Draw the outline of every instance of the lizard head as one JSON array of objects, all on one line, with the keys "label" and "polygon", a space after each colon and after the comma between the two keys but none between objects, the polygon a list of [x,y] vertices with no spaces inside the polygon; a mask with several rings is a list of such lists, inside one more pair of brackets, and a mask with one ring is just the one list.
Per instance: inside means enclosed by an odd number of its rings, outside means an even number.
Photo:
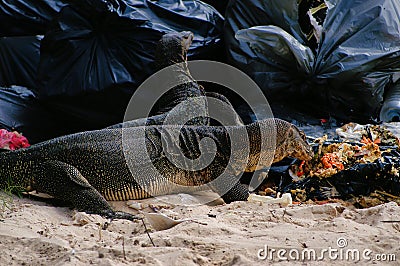
[{"label": "lizard head", "polygon": [[[302,160],[311,160],[314,154],[311,146],[307,143],[306,136],[303,131],[300,130],[292,124],[283,120],[279,119],[270,118],[253,123],[246,126],[249,135],[250,147],[250,154],[245,171],[250,172],[261,169],[281,160],[286,157],[293,157]],[[273,137],[276,131],[276,137],[275,142],[272,142],[267,139],[265,143],[267,147],[261,147],[261,138],[263,137],[260,130],[263,130],[267,138]]]},{"label": "lizard head", "polygon": [[276,147],[274,158],[273,162],[277,162],[286,157],[291,157],[296,158],[300,160],[305,160],[307,161],[312,159],[314,155],[312,148],[307,142],[305,133],[292,124],[283,120],[275,119],[276,123],[277,134]]},{"label": "lizard head", "polygon": [[184,31],[182,32],[178,32],[168,33],[162,36],[158,43],[156,48],[155,57],[156,63],[159,69],[178,63],[186,62],[187,58],[187,54],[190,46],[192,43],[194,36],[192,32],[188,31]]}]

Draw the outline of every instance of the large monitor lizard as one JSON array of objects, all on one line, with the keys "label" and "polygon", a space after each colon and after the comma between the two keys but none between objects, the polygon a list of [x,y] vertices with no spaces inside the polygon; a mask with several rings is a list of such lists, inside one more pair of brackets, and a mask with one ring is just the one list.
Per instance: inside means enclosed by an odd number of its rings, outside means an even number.
[{"label": "large monitor lizard", "polygon": [[[258,163],[262,168],[287,156],[295,157],[301,160],[308,160],[312,158],[312,149],[307,143],[304,133],[291,124],[280,119],[269,119],[242,126],[180,126],[176,125],[135,127],[120,129],[105,129],[78,133],[57,138],[34,145],[28,148],[0,153],[0,190],[11,184],[21,187],[28,191],[34,190],[46,193],[63,200],[71,202],[76,209],[113,218],[133,219],[132,215],[114,211],[106,200],[120,200],[139,199],[165,194],[196,191],[197,187],[216,179],[226,168],[228,175],[209,187],[227,201],[246,200],[249,194],[248,190],[239,183],[240,174],[244,171],[255,171]],[[183,170],[173,165],[169,160],[162,144],[162,140],[171,146],[178,145],[185,156],[193,159],[200,155],[199,142],[205,137],[214,140],[216,148],[216,155],[213,162],[203,169],[197,171]],[[232,156],[231,151],[230,134],[234,134],[247,131],[250,148],[250,157],[229,162]],[[267,140],[274,137],[276,128],[276,149],[261,149],[261,130],[271,133],[266,136]],[[169,131],[180,129],[179,141],[170,137]],[[243,138],[232,144],[239,148],[247,143]],[[173,183],[181,185],[178,189]],[[150,171],[154,167],[156,172]],[[211,151],[204,149],[206,153]]]}]

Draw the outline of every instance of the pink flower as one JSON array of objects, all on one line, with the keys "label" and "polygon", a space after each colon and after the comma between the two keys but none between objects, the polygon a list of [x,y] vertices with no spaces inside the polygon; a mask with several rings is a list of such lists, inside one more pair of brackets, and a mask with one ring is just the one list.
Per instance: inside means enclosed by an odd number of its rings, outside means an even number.
[{"label": "pink flower", "polygon": [[9,142],[11,141],[12,137],[13,134],[4,129],[0,129],[0,148],[10,149],[9,148]]},{"label": "pink flower", "polygon": [[30,145],[25,137],[17,133],[18,134],[14,134],[9,145],[11,151],[16,149],[29,147]]},{"label": "pink flower", "polygon": [[26,137],[25,137],[21,134],[15,131],[14,132],[10,132],[4,129],[0,129],[0,148],[5,149],[14,150],[16,149],[29,147],[30,145]]}]

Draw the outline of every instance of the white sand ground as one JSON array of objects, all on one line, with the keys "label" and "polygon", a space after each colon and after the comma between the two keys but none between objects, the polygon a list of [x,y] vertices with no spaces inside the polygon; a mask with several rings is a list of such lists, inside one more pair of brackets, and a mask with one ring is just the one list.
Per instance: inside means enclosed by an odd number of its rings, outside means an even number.
[{"label": "white sand ground", "polygon": [[[143,212],[151,211],[148,206],[159,208],[161,212],[174,219],[192,218],[199,222],[183,222],[169,229],[160,231],[151,230],[151,236],[157,247],[152,246],[141,222],[114,220],[105,231],[100,228],[108,220],[96,215],[89,215],[63,207],[55,207],[41,201],[14,197],[9,209],[4,211],[0,226],[0,265],[197,265],[295,265],[400,265],[400,207],[393,202],[367,209],[356,209],[336,203],[321,205],[294,205],[283,208],[279,206],[248,202],[237,202],[230,204],[215,203],[211,205],[195,206],[177,206],[154,199],[142,200]],[[340,253],[344,254],[342,259],[329,259],[329,253],[324,253],[324,262],[311,260],[299,261],[279,260],[274,252],[274,260],[258,258],[258,252],[267,245],[271,249],[286,249],[286,254],[280,254],[286,257],[307,254],[311,250],[315,250],[317,258],[323,249],[338,249],[337,253],[331,253],[332,257]],[[360,260],[346,260],[345,255],[350,249],[360,253]],[[377,254],[384,254],[388,260],[393,253],[398,261],[382,262],[375,260]],[[127,210],[125,202],[113,203],[117,208]],[[338,247],[337,239],[348,243],[343,249]],[[372,260],[362,259],[362,253],[371,251],[367,254]],[[151,228],[149,220],[145,220],[147,225]],[[167,196],[173,199],[179,196]],[[266,254],[260,252],[261,257]]]}]

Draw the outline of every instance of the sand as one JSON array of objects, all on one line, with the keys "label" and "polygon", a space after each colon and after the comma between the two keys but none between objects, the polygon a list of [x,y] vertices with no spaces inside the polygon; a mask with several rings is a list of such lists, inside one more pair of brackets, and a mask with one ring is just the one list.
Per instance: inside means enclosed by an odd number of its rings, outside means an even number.
[{"label": "sand", "polygon": [[[185,221],[165,230],[157,231],[152,228],[149,219],[144,219],[156,247],[152,246],[142,223],[120,220],[111,221],[107,229],[101,229],[109,220],[96,215],[91,215],[73,210],[67,207],[57,207],[41,201],[13,196],[6,209],[2,213],[0,224],[0,265],[271,265],[400,265],[400,207],[393,202],[366,209],[357,209],[345,203],[330,203],[322,205],[291,205],[284,208],[280,206],[250,202],[238,202],[227,204],[217,201],[207,205],[181,206],[171,203],[171,199],[177,202],[193,203],[200,197],[206,196],[201,194],[196,196],[182,195],[167,196],[169,203],[164,202],[164,198],[135,201],[136,206],[138,202],[143,206],[142,213],[158,211],[173,219],[191,219],[197,221]],[[322,262],[306,256],[312,249],[319,258],[323,249],[327,249]],[[126,206],[126,202],[115,202],[114,207],[136,213],[138,212]],[[347,261],[345,253],[356,249],[361,258],[349,255]],[[383,262],[375,260],[380,253],[385,260],[394,260],[396,255],[397,261]],[[367,254],[370,260],[362,258],[363,251]],[[281,256],[280,260],[276,253],[279,249]],[[339,256],[341,251],[343,257],[335,258],[335,254]],[[303,253],[307,260],[300,260]],[[267,246],[268,251],[267,257],[264,251]],[[329,249],[337,253],[328,254]],[[271,249],[277,250],[271,255]]]}]

